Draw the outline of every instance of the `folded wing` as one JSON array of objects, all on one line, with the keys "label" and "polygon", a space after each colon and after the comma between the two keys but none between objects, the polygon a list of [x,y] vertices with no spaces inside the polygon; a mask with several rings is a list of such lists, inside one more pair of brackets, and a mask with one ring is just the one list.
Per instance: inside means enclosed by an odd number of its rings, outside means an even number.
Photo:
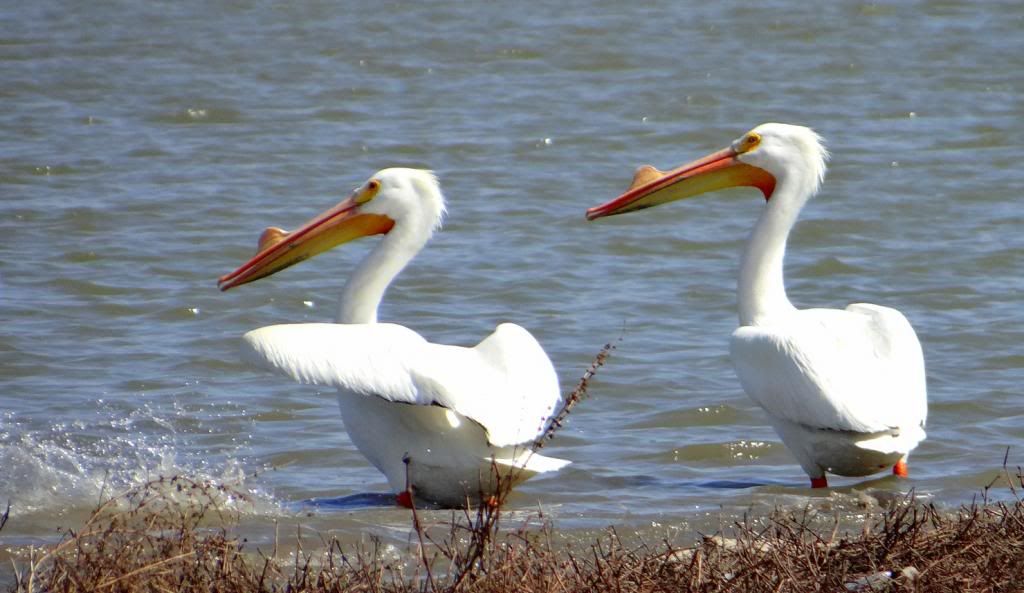
[{"label": "folded wing", "polygon": [[920,345],[915,333],[903,315],[894,309],[866,304],[853,304],[845,310],[815,309],[798,311],[770,325],[741,327],[732,334],[731,352],[736,371],[747,393],[772,415],[810,427],[861,432],[879,432],[902,427],[921,427],[927,415],[924,363]]}]

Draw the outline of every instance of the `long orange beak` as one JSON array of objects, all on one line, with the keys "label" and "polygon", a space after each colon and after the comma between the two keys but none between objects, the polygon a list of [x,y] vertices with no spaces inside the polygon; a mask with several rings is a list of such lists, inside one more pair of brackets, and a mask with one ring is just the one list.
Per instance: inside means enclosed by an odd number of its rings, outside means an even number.
[{"label": "long orange beak", "polygon": [[218,287],[223,291],[270,275],[339,245],[361,237],[389,232],[395,223],[392,219],[383,215],[360,212],[360,206],[368,199],[358,191],[334,207],[312,219],[296,231],[290,233],[274,227],[266,229],[260,238],[256,255],[234,271],[219,278]]},{"label": "long orange beak", "polygon": [[739,161],[737,152],[732,148],[726,148],[667,172],[661,171],[649,165],[638,169],[630,187],[624,194],[604,204],[588,209],[585,216],[589,220],[639,210],[725,188],[741,186],[751,186],[760,188],[767,199],[771,196],[776,182],[774,176],[762,169]]}]

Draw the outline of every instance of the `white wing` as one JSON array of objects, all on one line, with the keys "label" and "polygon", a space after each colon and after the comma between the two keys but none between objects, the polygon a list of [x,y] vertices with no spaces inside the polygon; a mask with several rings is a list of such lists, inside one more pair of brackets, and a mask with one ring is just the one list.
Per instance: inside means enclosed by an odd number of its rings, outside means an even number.
[{"label": "white wing", "polygon": [[767,325],[739,327],[732,335],[731,354],[739,378],[748,395],[772,415],[811,427],[864,432],[878,432],[899,427],[923,427],[927,412],[924,362],[919,340],[906,318],[894,309],[868,304],[852,304],[845,310],[819,309],[801,310]]},{"label": "white wing", "polygon": [[243,337],[247,358],[259,365],[304,383],[335,386],[357,394],[380,397],[392,401],[423,405],[441,405],[477,422],[487,431],[489,441],[496,446],[514,445],[530,441],[539,435],[560,399],[557,376],[551,362],[539,344],[525,329],[513,324],[503,324],[474,348],[432,344],[408,328],[393,324],[337,324],[315,323],[269,326],[249,332]]}]

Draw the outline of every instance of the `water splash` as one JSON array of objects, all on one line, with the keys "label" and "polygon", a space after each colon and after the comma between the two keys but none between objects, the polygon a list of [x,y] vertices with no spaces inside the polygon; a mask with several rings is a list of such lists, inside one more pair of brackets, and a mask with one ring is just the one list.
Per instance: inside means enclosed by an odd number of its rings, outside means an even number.
[{"label": "water splash", "polygon": [[105,498],[162,476],[184,475],[197,480],[231,484],[243,488],[246,478],[242,459],[235,453],[201,456],[181,446],[174,418],[164,418],[146,404],[121,416],[112,406],[101,404],[88,419],[79,418],[73,421],[30,425],[21,421],[11,412],[4,413],[0,423],[0,503],[10,502],[12,519],[36,515],[61,516],[80,511],[88,511]]}]

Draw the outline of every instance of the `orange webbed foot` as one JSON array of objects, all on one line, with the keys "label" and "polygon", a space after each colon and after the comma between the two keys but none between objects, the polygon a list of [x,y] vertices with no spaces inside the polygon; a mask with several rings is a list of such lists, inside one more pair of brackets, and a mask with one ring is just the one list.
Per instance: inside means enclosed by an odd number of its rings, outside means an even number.
[{"label": "orange webbed foot", "polygon": [[893,467],[893,474],[903,478],[908,478],[909,474],[908,466],[905,460],[901,459]]}]

